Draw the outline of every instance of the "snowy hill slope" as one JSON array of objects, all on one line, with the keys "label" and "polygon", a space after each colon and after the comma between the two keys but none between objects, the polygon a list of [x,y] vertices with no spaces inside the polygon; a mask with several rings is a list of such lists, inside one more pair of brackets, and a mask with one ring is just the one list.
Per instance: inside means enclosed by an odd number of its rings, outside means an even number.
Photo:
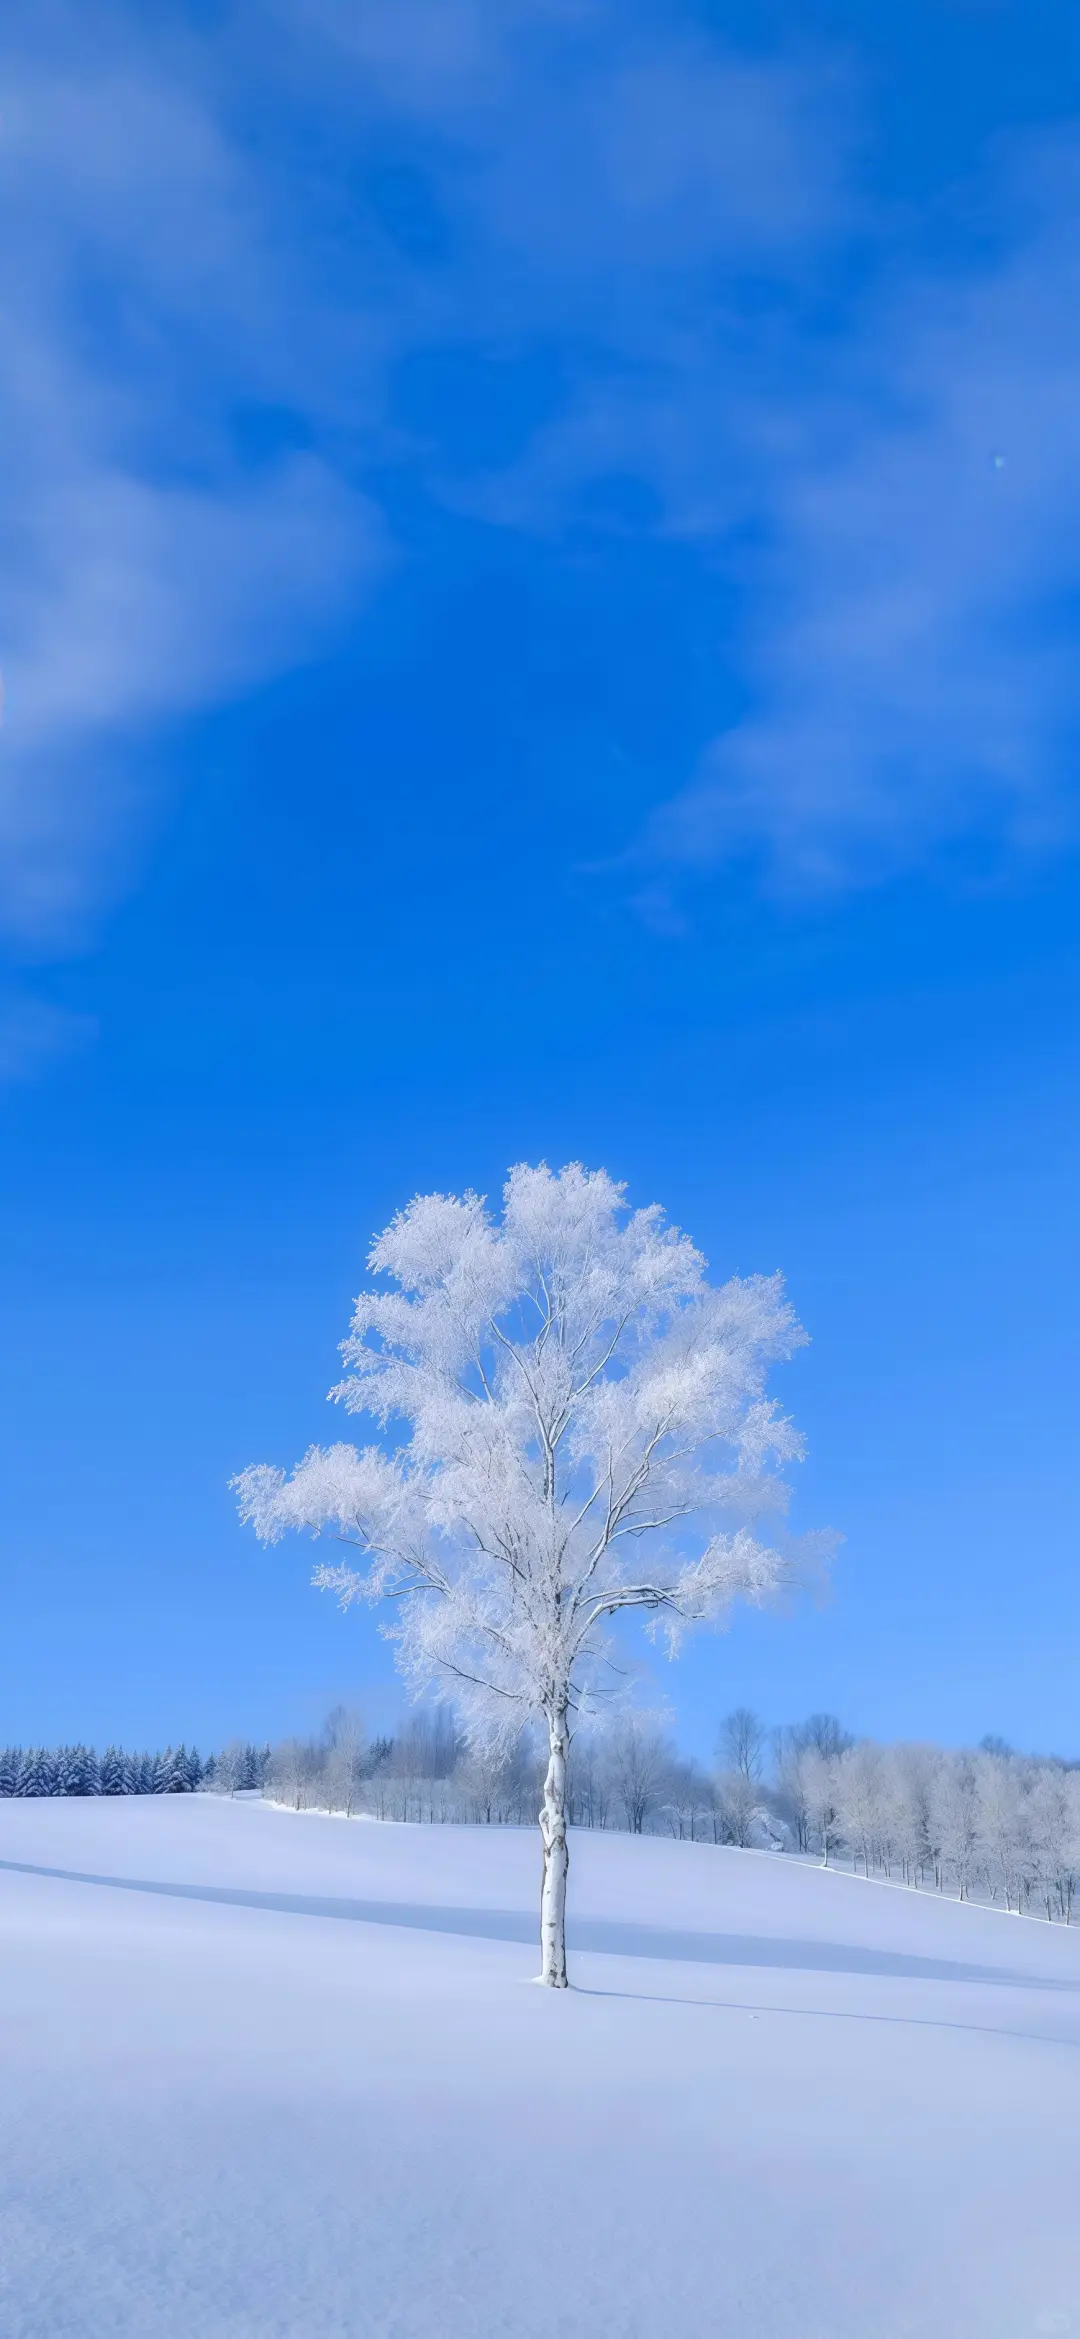
[{"label": "snowy hill slope", "polygon": [[351,1823],[202,1798],[0,1804],[0,2031],[4,2078],[0,2160],[0,2332],[18,2339],[587,2339],[1016,2339],[1080,2330],[1080,1934],[757,1855],[612,1835],[572,1840],[573,1992],[565,1999],[532,1987],[539,1848],[530,1833]]}]

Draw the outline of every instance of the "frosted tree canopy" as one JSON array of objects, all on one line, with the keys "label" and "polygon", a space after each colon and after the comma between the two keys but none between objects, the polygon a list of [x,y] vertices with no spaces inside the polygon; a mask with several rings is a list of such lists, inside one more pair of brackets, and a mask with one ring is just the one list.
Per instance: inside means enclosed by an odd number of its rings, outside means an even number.
[{"label": "frosted tree canopy", "polygon": [[806,1341],[777,1276],[738,1278],[711,1287],[700,1252],[653,1207],[633,1211],[607,1172],[520,1166],[509,1174],[501,1219],[477,1195],[417,1197],[373,1243],[368,1266],[390,1286],[360,1296],[343,1351],[347,1374],[330,1393],[350,1413],[372,1416],[383,1434],[378,1443],[313,1446],[290,1475],[263,1464],[237,1480],[242,1512],[266,1542],[295,1527],[333,1535],[351,1547],[349,1559],[320,1565],[315,1579],[347,1602],[393,1595],[401,1667],[417,1687],[436,1680],[452,1690],[472,1731],[516,1732],[527,1717],[595,1709],[616,1683],[605,1627],[621,1611],[644,1608],[674,1647],[688,1626],[720,1620],[736,1596],[761,1604],[824,1550],[820,1537],[795,1546],[783,1530],[788,1491],[780,1470],[801,1455],[801,1438],[765,1390],[769,1370]]}]

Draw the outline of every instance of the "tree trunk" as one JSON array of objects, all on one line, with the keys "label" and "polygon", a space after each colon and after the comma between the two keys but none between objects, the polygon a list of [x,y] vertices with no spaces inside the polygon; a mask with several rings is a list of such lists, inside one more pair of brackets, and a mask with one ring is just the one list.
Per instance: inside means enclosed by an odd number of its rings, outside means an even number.
[{"label": "tree trunk", "polygon": [[542,1982],[549,1987],[564,1989],[567,1985],[565,1946],[565,1909],[568,1860],[566,1805],[566,1782],[568,1743],[566,1707],[562,1706],[549,1716],[549,1758],[544,1787],[544,1798],[539,1817],[543,1846],[541,1917]]}]

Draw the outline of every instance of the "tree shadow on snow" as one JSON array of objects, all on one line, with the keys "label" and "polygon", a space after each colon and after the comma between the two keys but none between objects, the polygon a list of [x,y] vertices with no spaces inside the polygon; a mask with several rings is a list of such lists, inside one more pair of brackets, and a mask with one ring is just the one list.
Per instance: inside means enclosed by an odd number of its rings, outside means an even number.
[{"label": "tree shadow on snow", "polygon": [[[990,2022],[966,2023],[948,2018],[820,2006],[766,2005],[756,2006],[747,2001],[727,2001],[716,1998],[672,1997],[646,1991],[624,1991],[574,1983],[575,1994],[639,2004],[653,2004],[714,2011],[745,2016],[751,2019],[793,2018],[950,2031],[978,2036],[1013,2039],[1025,2044],[1040,2043],[1056,2048],[1064,2046],[1080,2052],[1080,2040],[1057,2033],[1015,2029]],[[1071,1983],[1029,1983],[1028,1987],[1071,1988]],[[994,1974],[994,1980],[1017,1979]],[[950,1979],[962,1969],[952,1969]]]},{"label": "tree shadow on snow", "polygon": [[[670,1930],[615,1921],[581,1918],[568,1921],[568,1947],[574,1952],[732,1967],[746,1967],[1067,1991],[1080,1988],[1080,1980],[1046,1978],[964,1963],[839,1943]],[[1,1859],[0,1870],[65,1882],[295,1916],[333,1919],[531,1945],[536,1941],[536,1919],[518,1911],[359,1900],[109,1876]]]}]

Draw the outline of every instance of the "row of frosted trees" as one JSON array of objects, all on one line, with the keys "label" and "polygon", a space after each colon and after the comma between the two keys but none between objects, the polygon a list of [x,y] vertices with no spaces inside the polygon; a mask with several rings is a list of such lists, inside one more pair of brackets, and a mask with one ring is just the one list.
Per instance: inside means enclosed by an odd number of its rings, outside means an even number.
[{"label": "row of frosted trees", "polygon": [[1025,1758],[990,1744],[974,1752],[946,1752],[923,1745],[881,1745],[864,1741],[830,1751],[794,1746],[781,1753],[777,1800],[796,1848],[817,1853],[826,1864],[845,1861],[859,1872],[949,1892],[962,1899],[983,1898],[1014,1912],[1032,1911],[1069,1923],[1080,1883],[1080,1771],[1061,1762]]},{"label": "row of frosted trees", "polygon": [[[320,1738],[284,1740],[270,1753],[266,1794],[289,1808],[353,1814],[362,1811],[381,1819],[430,1823],[533,1824],[544,1773],[542,1753],[525,1733],[509,1751],[470,1746],[452,1709],[446,1704],[414,1713],[396,1734],[368,1740],[360,1717],[345,1707],[333,1711]],[[722,1725],[720,1756],[713,1767],[681,1759],[667,1735],[646,1717],[630,1714],[599,1735],[577,1734],[572,1744],[568,1783],[568,1809],[571,1826],[673,1835],[721,1844],[787,1843],[789,1831],[779,1813],[777,1792],[762,1781],[758,1747],[745,1712]],[[756,1726],[762,1748],[768,1733]]]},{"label": "row of frosted trees", "polygon": [[189,1793],[206,1786],[230,1793],[261,1790],[265,1784],[270,1750],[238,1742],[204,1761],[195,1750],[182,1745],[157,1752],[131,1753],[112,1745],[99,1756],[94,1749],[81,1745],[27,1749],[10,1747],[0,1752],[0,1797],[115,1796]]},{"label": "row of frosted trees", "polygon": [[[367,1740],[361,1719],[345,1708],[335,1709],[319,1739],[286,1739],[271,1752],[265,1793],[287,1807],[353,1814],[362,1811],[381,1819],[430,1823],[533,1824],[545,1772],[542,1754],[526,1733],[507,1751],[469,1744],[448,1704],[415,1713],[396,1735]],[[759,1784],[729,1759],[713,1770],[680,1759],[666,1735],[641,1717],[629,1716],[596,1738],[580,1733],[572,1745],[567,1806],[572,1826],[670,1833],[717,1843],[750,1844],[758,1840],[766,1816]]]},{"label": "row of frosted trees", "polygon": [[[723,1722],[714,1765],[686,1761],[646,1718],[628,1716],[601,1736],[578,1735],[572,1746],[568,1797],[572,1825],[612,1828],[815,1856],[830,1865],[1069,1923],[1080,1886],[1080,1770],[1062,1761],[1025,1758],[990,1740],[973,1753],[854,1740],[827,1714],[779,1731],[769,1731],[745,1708]],[[265,1793],[287,1806],[427,1823],[532,1824],[544,1765],[526,1737],[507,1755],[470,1748],[449,1706],[414,1714],[398,1735],[368,1741],[358,1716],[338,1708],[318,1740],[286,1740],[269,1755]]]}]

